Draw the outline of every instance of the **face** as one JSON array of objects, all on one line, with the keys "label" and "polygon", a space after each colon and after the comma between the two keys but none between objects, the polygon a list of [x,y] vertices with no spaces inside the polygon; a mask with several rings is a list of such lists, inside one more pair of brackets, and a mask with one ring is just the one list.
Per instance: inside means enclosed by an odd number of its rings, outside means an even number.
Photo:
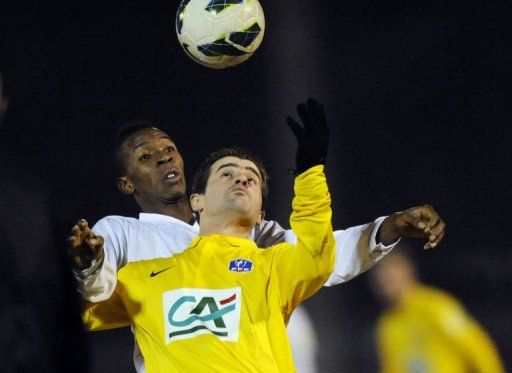
[{"label": "face", "polygon": [[134,194],[138,201],[146,204],[170,203],[184,198],[186,193],[186,186],[183,160],[175,144],[165,133],[155,128],[149,128],[138,131],[126,140],[124,147],[124,158],[126,170],[126,175],[118,179],[118,186],[124,194]]},{"label": "face", "polygon": [[201,219],[205,216],[212,218],[219,218],[227,216],[233,216],[245,218],[252,225],[261,223],[262,217],[262,177],[256,165],[251,161],[230,156],[216,161],[210,168],[210,175],[208,179],[204,195],[196,194],[192,196],[191,200],[193,209],[201,214]]},{"label": "face", "polygon": [[413,269],[406,259],[396,255],[384,259],[375,269],[375,275],[377,291],[387,303],[395,304],[399,302],[405,292],[415,281]]}]

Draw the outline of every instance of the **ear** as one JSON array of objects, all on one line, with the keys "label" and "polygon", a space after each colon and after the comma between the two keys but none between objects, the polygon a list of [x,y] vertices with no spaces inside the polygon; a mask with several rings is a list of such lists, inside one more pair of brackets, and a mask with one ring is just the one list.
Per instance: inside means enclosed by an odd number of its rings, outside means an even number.
[{"label": "ear", "polygon": [[260,225],[264,219],[265,217],[265,212],[263,209],[258,216],[256,223],[256,225]]},{"label": "ear", "polygon": [[135,190],[134,186],[125,175],[117,178],[116,183],[119,190],[124,194],[129,195],[133,194]]},{"label": "ear", "polygon": [[202,213],[204,206],[204,199],[202,194],[195,193],[190,195],[190,201],[191,207],[193,211],[198,213]]}]

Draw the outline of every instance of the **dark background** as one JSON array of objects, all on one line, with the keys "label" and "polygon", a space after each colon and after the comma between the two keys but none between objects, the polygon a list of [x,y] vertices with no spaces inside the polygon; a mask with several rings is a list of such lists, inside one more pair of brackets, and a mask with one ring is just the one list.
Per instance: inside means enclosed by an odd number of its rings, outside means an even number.
[{"label": "dark background", "polygon": [[[262,1],[267,21],[265,39],[254,57],[237,67],[217,72],[195,64],[183,52],[175,37],[174,23],[177,1],[126,1],[117,6],[110,2],[2,1],[0,5],[0,66],[10,107],[2,131],[2,146],[16,160],[12,166],[45,182],[51,190],[55,213],[66,228],[82,216],[93,222],[108,214],[137,216],[136,204],[117,193],[109,165],[116,130],[127,120],[148,119],[169,132],[183,153],[189,177],[207,153],[222,146],[237,144],[251,148],[263,156],[272,176],[268,216],[287,226],[293,181],[286,169],[293,166],[295,141],[285,124],[285,115],[294,114],[296,103],[313,95],[324,103],[332,131],[327,174],[334,201],[334,227],[338,229],[370,221],[376,217],[424,203],[432,204],[447,222],[448,233],[442,245],[433,252],[423,252],[421,242],[407,242],[402,249],[416,256],[423,279],[456,295],[493,336],[509,369],[512,365],[510,350],[512,330],[510,321],[512,262],[509,212],[512,207],[509,183],[511,172],[510,143],[512,50],[510,2],[482,1],[288,1]],[[307,304],[321,338],[320,368],[326,372],[377,370],[372,328],[382,308],[373,296],[366,274],[346,284],[324,290]],[[131,335],[127,330],[93,335],[93,372],[126,371],[131,367]]]}]

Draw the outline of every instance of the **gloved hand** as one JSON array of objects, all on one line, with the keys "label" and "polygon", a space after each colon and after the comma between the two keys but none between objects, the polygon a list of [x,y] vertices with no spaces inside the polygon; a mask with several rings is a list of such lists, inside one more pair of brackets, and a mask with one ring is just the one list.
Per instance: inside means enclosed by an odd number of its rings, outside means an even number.
[{"label": "gloved hand", "polygon": [[297,111],[302,122],[302,126],[294,119],[290,117],[286,118],[287,123],[297,138],[298,142],[298,147],[296,155],[296,169],[294,173],[297,175],[316,165],[325,164],[329,142],[329,128],[326,122],[323,106],[317,102],[314,98],[309,98],[306,104],[301,103],[297,105]]}]

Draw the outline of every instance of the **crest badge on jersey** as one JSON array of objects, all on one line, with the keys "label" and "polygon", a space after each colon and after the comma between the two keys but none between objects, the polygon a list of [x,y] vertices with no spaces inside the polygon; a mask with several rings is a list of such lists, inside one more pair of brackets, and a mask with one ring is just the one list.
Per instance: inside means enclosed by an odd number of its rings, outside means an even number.
[{"label": "crest badge on jersey", "polygon": [[207,334],[213,335],[224,341],[234,342],[238,341],[242,292],[240,287],[224,289],[212,289],[184,288],[168,291],[163,294],[163,314],[165,329],[165,339],[167,344],[180,340],[193,338],[198,335]]},{"label": "crest badge on jersey", "polygon": [[253,263],[249,260],[241,258],[237,259],[233,259],[229,264],[229,269],[230,271],[239,272],[248,272],[252,271],[253,265]]}]

